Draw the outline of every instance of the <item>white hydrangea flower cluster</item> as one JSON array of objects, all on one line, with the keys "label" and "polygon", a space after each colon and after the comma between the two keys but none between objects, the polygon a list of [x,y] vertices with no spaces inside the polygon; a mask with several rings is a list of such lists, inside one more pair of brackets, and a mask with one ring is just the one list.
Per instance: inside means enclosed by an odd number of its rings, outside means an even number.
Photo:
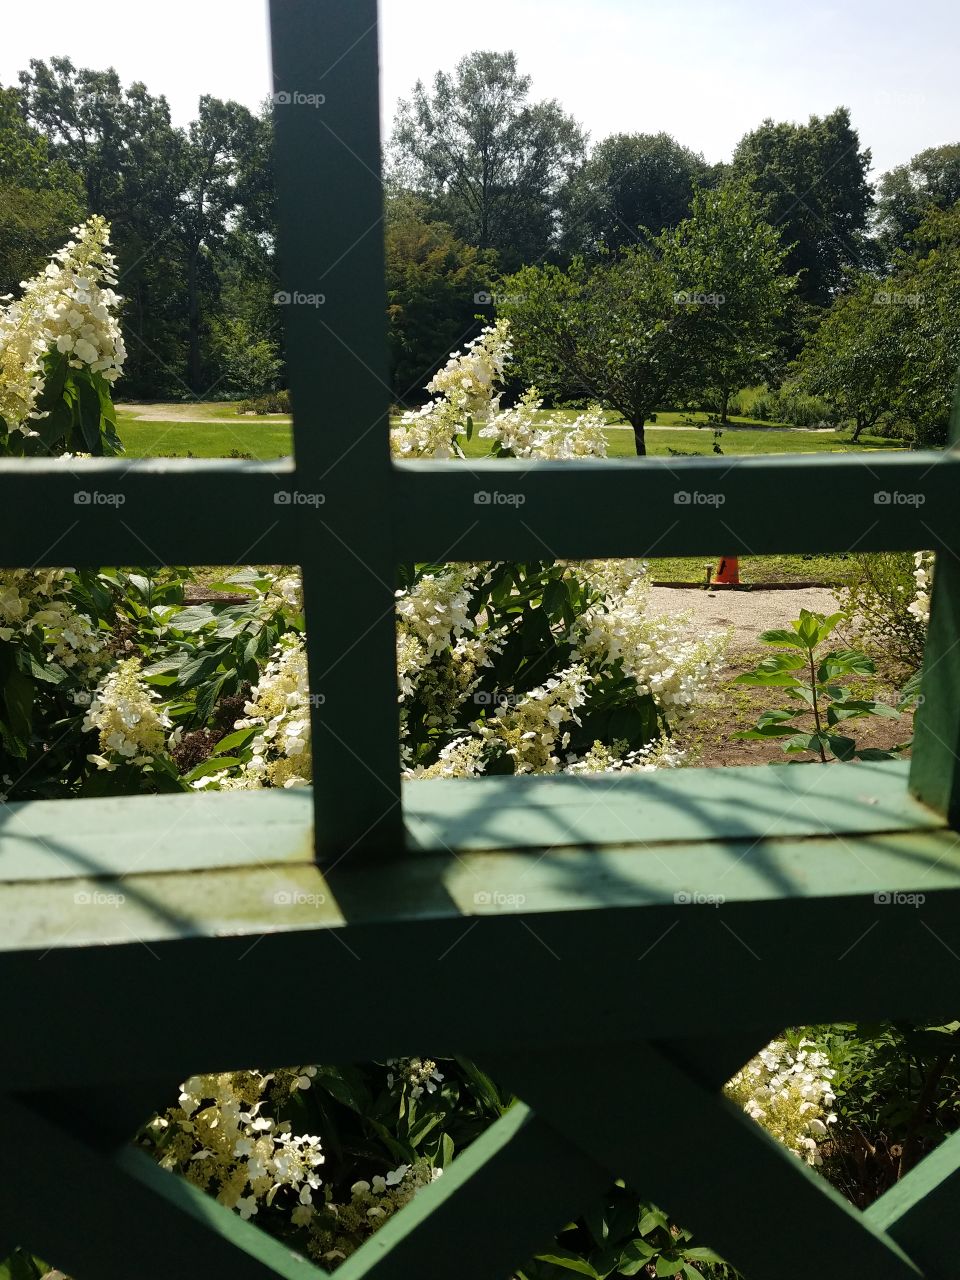
[{"label": "white hydrangea flower cluster", "polygon": [[[325,1155],[320,1136],[293,1132],[291,1122],[275,1118],[292,1097],[311,1087],[318,1072],[315,1066],[297,1066],[264,1073],[254,1070],[192,1076],[181,1086],[178,1104],[152,1120],[140,1138],[163,1169],[175,1172],[247,1221],[258,1217],[269,1230],[282,1223],[295,1230],[298,1249],[331,1268],[354,1253],[382,1224],[443,1172],[421,1159],[354,1182],[347,1198],[338,1201],[333,1185],[320,1177]],[[397,1084],[411,1100],[435,1091],[444,1078],[430,1059],[400,1059],[388,1075],[388,1089]]]},{"label": "white hydrangea flower cluster", "polygon": [[453,352],[444,367],[433,376],[426,389],[448,403],[461,422],[468,416],[481,420],[488,415],[492,405],[497,405],[496,385],[502,377],[512,351],[507,320],[500,320],[493,326],[484,327],[479,336],[466,345],[464,353]]},{"label": "white hydrangea flower cluster", "polygon": [[141,675],[139,658],[133,657],[121,661],[101,682],[83,720],[83,731],[98,731],[102,754],[91,754],[86,757],[100,769],[112,772],[122,763],[130,763],[140,766],[148,765],[165,750],[165,732],[173,726],[164,708],[158,706],[159,696],[148,688]]},{"label": "white hydrangea flower cluster", "polygon": [[258,731],[252,741],[252,756],[236,776],[223,772],[207,775],[192,784],[196,788],[219,786],[227,789],[271,787],[291,788],[308,785],[311,779],[312,763],[310,742],[309,691],[306,653],[302,637],[295,632],[285,632],[244,708],[247,717],[236,721],[236,729],[256,727]]},{"label": "white hydrangea flower cluster", "polygon": [[64,569],[19,570],[0,570],[0,641],[7,641],[41,628],[46,659],[68,670],[72,668],[94,670],[104,665],[108,658],[105,640],[88,615],[77,610],[68,598],[69,582],[68,571]]},{"label": "white hydrangea flower cluster", "polygon": [[426,387],[435,397],[419,408],[402,414],[400,426],[391,432],[391,449],[398,458],[462,459],[464,455],[460,437],[466,433],[468,420],[479,425],[478,436],[495,443],[499,453],[521,458],[559,459],[605,457],[608,449],[603,412],[598,407],[578,416],[572,424],[542,416],[542,402],[535,388],[528,389],[515,406],[501,410],[497,383],[502,377],[511,353],[508,321],[502,320],[482,330],[480,336],[467,345],[464,353],[455,352]]},{"label": "white hydrangea flower cluster", "polygon": [[479,437],[495,441],[501,454],[509,454],[516,458],[541,458],[547,460],[567,460],[575,458],[607,457],[607,443],[604,415],[598,406],[580,415],[569,425],[552,417],[545,419],[540,416],[543,403],[535,388],[529,388],[513,408],[493,411],[486,425],[478,431]]},{"label": "white hydrangea flower cluster", "polygon": [[502,374],[510,354],[507,321],[500,321],[497,325],[484,329],[479,336],[467,345],[463,353],[455,352],[425,388],[436,396],[419,408],[403,413],[399,427],[391,431],[391,447],[395,456],[402,458],[430,458],[440,460],[464,457],[458,436],[465,430],[467,419],[486,420],[499,404],[499,397],[495,392],[495,384]]},{"label": "white hydrangea flower cluster", "polygon": [[617,739],[609,746],[596,740],[590,750],[581,757],[570,755],[566,757],[564,772],[574,774],[620,773],[625,772],[647,772],[662,768],[680,767],[686,760],[686,753],[665,738],[635,750],[630,750],[626,741]]},{"label": "white hydrangea flower cluster", "polygon": [[919,551],[914,554],[914,577],[916,585],[916,594],[914,599],[907,607],[908,612],[925,625],[929,625],[930,611],[930,604],[935,558],[934,553],[926,551]]},{"label": "white hydrangea flower cluster", "polygon": [[53,350],[66,354],[71,368],[88,368],[113,383],[120,374],[127,354],[116,315],[121,299],[110,286],[116,284],[116,262],[109,250],[109,226],[98,214],[71,231],[75,238],[54,254],[52,262],[36,277],[22,283],[23,296],[0,308],[0,419],[26,434],[35,434],[29,423],[38,417],[36,404],[44,383],[43,360]]},{"label": "white hydrangea flower cluster", "polygon": [[584,664],[576,664],[551,677],[540,686],[517,698],[514,702],[498,706],[493,716],[475,725],[480,741],[495,752],[503,751],[512,758],[515,774],[560,772],[563,763],[557,752],[569,744],[570,735],[563,725],[571,723],[581,724],[576,710],[586,702],[586,689],[591,677]]},{"label": "white hydrangea flower cluster", "polygon": [[322,1185],[318,1170],[325,1160],[319,1136],[292,1133],[290,1122],[278,1122],[266,1112],[266,1090],[271,1083],[291,1092],[308,1087],[317,1068],[296,1068],[264,1075],[256,1071],[191,1076],[181,1087],[179,1105],[153,1120],[148,1136],[156,1143],[160,1166],[181,1172],[195,1185],[216,1193],[216,1199],[246,1220],[258,1214],[261,1205],[272,1206],[279,1192],[289,1192],[294,1226],[300,1222]]},{"label": "white hydrangea flower cluster", "polygon": [[828,1135],[828,1126],[837,1123],[837,1114],[831,1110],[836,1100],[833,1085],[835,1073],[829,1066],[829,1059],[810,1040],[802,1039],[795,1049],[784,1040],[774,1040],[727,1083],[724,1092],[791,1151],[810,1166],[820,1166],[823,1162],[818,1142]]},{"label": "white hydrangea flower cluster", "polygon": [[695,632],[686,617],[651,617],[646,610],[647,581],[644,573],[638,573],[630,580],[616,578],[624,571],[612,566],[598,570],[594,561],[593,580],[604,592],[603,598],[584,613],[575,627],[576,653],[589,663],[609,667],[619,662],[625,675],[634,679],[642,692],[649,692],[669,714],[672,727],[676,729],[703,698],[716,679],[722,664],[726,637],[723,632]]},{"label": "white hydrangea flower cluster", "polygon": [[424,574],[409,591],[396,591],[396,612],[402,628],[419,642],[424,657],[428,660],[448,647],[453,639],[472,626],[472,620],[467,612],[471,585],[477,574],[476,565],[455,565],[438,574]]},{"label": "white hydrangea flower cluster", "polygon": [[386,1065],[390,1068],[386,1078],[387,1087],[392,1090],[396,1084],[402,1090],[407,1090],[412,1098],[416,1100],[426,1092],[430,1094],[436,1093],[437,1087],[445,1079],[433,1059],[407,1058],[387,1059]]}]

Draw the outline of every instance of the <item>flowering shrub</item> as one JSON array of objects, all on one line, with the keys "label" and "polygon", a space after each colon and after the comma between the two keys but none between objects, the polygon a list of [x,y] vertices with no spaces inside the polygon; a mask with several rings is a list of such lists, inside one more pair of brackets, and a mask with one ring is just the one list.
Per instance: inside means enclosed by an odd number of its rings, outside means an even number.
[{"label": "flowering shrub", "polygon": [[96,215],[73,231],[77,238],[58,251],[43,272],[23,284],[23,295],[18,300],[0,299],[0,339],[0,454],[76,453],[115,454],[121,450],[109,388],[122,371],[126,353],[116,315],[120,299],[111,286],[116,283],[115,259],[108,249],[110,231],[104,219]]},{"label": "flowering shrub", "polygon": [[914,554],[914,578],[916,586],[916,594],[913,600],[907,607],[908,611],[924,628],[928,627],[930,614],[930,595],[932,588],[935,556],[932,552],[919,551]]},{"label": "flowering shrub", "polygon": [[836,1124],[837,1114],[829,1109],[836,1100],[832,1083],[835,1074],[826,1055],[805,1038],[793,1045],[784,1040],[773,1041],[727,1083],[724,1092],[798,1157],[816,1167],[823,1163],[817,1140],[827,1135],[829,1125]]}]

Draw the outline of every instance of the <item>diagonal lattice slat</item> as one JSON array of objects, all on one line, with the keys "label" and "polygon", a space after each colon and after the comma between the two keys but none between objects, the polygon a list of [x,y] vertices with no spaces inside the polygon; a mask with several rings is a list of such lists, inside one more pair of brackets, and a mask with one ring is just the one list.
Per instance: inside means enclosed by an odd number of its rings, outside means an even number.
[{"label": "diagonal lattice slat", "polygon": [[[511,1087],[542,1116],[586,1150],[616,1169],[641,1194],[659,1203],[748,1276],[776,1275],[782,1280],[810,1280],[810,1238],[816,1238],[818,1255],[831,1259],[831,1275],[869,1275],[875,1280],[908,1280],[922,1274],[891,1238],[883,1235],[834,1190],[725,1099],[703,1088],[646,1043],[568,1049],[560,1072],[549,1054],[533,1053],[484,1059],[484,1068]],[[784,1221],[788,1210],[792,1231]],[[690,1162],[678,1155],[691,1152]]]}]

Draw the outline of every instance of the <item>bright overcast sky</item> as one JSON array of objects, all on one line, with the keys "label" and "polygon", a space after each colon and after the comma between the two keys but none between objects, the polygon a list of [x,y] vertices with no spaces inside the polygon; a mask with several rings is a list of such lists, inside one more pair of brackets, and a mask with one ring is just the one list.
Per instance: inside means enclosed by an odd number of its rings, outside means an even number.
[{"label": "bright overcast sky", "polygon": [[[960,83],[955,72],[960,36],[960,7],[955,0],[917,0],[909,6],[887,0],[792,0],[660,0],[489,0],[466,11],[447,0],[382,0],[381,41],[385,121],[418,77],[428,79],[476,48],[516,51],[521,69],[532,76],[534,97],[556,97],[597,140],[609,133],[665,130],[712,161],[727,159],[740,136],[764,118],[799,120],[848,104],[863,143],[871,147],[877,173],[904,161],[924,147],[960,140]],[[165,0],[159,7],[142,0],[102,0],[88,13],[71,0],[41,0],[35,4],[5,4],[0,47],[0,84],[12,84],[29,59],[67,53],[76,64],[99,68],[113,65],[126,83],[136,79],[169,99],[175,122],[186,123],[203,91],[256,106],[270,90],[264,0]]]}]

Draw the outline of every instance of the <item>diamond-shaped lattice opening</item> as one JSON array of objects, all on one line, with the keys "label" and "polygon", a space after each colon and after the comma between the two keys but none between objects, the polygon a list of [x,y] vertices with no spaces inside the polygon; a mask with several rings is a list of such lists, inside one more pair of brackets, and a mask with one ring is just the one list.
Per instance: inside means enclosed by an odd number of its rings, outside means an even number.
[{"label": "diamond-shaped lattice opening", "polygon": [[156,1162],[325,1269],[334,1270],[407,1205],[505,1112],[512,1099],[467,1059],[399,1058],[346,1066],[305,1065],[193,1076],[141,1130],[135,1144]]}]

